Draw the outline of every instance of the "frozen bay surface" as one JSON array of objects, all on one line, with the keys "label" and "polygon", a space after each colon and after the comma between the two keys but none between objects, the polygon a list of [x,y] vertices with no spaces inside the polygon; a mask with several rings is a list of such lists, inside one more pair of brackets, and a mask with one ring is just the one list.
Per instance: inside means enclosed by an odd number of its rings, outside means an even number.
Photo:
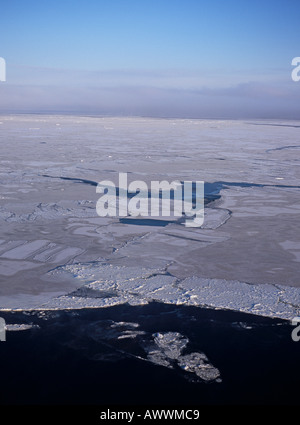
[{"label": "frozen bay surface", "polygon": [[[154,301],[171,304],[178,304],[228,309],[265,316],[289,319],[299,315],[300,297],[299,267],[300,257],[300,238],[299,221],[300,207],[299,164],[300,158],[299,121],[236,121],[56,116],[19,115],[0,117],[1,168],[0,223],[0,310],[39,310],[93,308],[107,307],[120,304],[141,305]],[[119,172],[127,172],[129,181],[142,180],[149,185],[152,180],[204,180],[206,201],[204,225],[200,228],[187,228],[176,218],[135,218],[99,217],[96,212],[96,184],[102,180],[111,180],[117,184]]]}]

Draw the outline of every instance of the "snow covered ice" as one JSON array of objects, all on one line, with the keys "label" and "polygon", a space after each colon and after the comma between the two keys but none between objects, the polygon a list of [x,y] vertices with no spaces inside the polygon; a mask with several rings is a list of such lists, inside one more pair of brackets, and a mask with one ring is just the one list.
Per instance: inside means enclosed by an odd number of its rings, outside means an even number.
[{"label": "snow covered ice", "polygon": [[[92,117],[11,115],[2,118],[1,134],[0,263],[0,309],[5,310],[30,310],[100,308],[125,303],[140,305],[153,301],[228,309],[288,320],[299,314],[300,296],[298,271],[300,258],[299,219],[300,208],[298,123],[290,121],[239,121],[132,118],[102,118]],[[116,180],[119,172],[128,172],[128,179],[149,181],[156,180],[203,180],[207,183],[204,225],[199,228],[186,228],[177,218],[171,217],[165,223],[130,218],[98,217],[96,211],[97,194],[94,186],[103,179]]]}]

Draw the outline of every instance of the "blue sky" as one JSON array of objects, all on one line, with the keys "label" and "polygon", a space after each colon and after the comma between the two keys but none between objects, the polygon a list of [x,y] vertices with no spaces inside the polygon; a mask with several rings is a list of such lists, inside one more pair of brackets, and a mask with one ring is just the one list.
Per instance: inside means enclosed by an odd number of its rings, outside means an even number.
[{"label": "blue sky", "polygon": [[0,111],[33,112],[75,112],[108,114],[207,117],[267,117],[297,118],[297,107],[300,91],[300,85],[291,80],[291,59],[300,55],[300,32],[299,28],[300,0],[209,0],[139,0],[59,0],[11,0],[1,3],[0,26],[0,56],[5,58],[7,65],[7,81],[0,84]]}]

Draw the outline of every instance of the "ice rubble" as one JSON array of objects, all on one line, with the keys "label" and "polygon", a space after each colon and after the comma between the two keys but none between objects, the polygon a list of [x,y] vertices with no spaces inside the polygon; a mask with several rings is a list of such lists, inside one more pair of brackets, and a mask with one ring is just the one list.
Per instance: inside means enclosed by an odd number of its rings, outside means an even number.
[{"label": "ice rubble", "polygon": [[79,289],[72,292],[67,295],[59,296],[40,306],[39,309],[66,309],[99,308],[112,306],[127,303],[131,305],[141,305],[154,301],[177,305],[181,304],[231,310],[269,317],[279,318],[289,320],[299,315],[300,295],[300,288],[272,284],[257,285],[236,281],[227,281],[223,279],[208,279],[195,276],[183,279],[176,278],[163,269],[150,269],[139,267],[132,267],[120,266],[98,262],[93,263],[77,264],[63,266],[50,271],[50,275],[56,278],[66,277],[68,275],[78,282]]},{"label": "ice rubble", "polygon": [[219,370],[212,365],[204,353],[194,352],[187,354],[182,354],[188,343],[188,339],[179,333],[177,332],[159,332],[153,335],[153,344],[147,347],[148,354],[147,358],[152,362],[156,364],[170,368],[177,366],[187,372],[196,374],[200,378],[205,381],[214,381],[221,382]]},{"label": "ice rubble", "polygon": [[6,324],[5,329],[10,332],[11,331],[20,331],[29,330],[35,328],[39,328],[39,326],[38,325],[30,324]]},{"label": "ice rubble", "polygon": [[[161,331],[152,333],[152,331],[143,330],[139,323],[133,322],[119,322],[111,320],[98,320],[82,324],[77,328],[77,332],[68,334],[64,343],[72,349],[82,350],[85,356],[95,361],[113,361],[122,358],[131,357],[170,369],[179,371],[185,378],[194,380],[199,378],[203,381],[208,382],[221,382],[221,378],[219,370],[211,363],[206,355],[201,351],[191,351],[189,344],[189,339],[184,335],[178,332],[170,331]],[[98,349],[95,349],[93,344],[88,344],[91,340],[97,343]]]}]

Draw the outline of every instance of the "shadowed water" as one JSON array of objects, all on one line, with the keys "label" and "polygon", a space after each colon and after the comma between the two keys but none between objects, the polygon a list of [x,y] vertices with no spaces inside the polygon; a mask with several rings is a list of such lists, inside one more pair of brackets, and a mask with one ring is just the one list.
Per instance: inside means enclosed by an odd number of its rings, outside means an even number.
[{"label": "shadowed water", "polygon": [[[21,332],[7,332],[7,342],[0,344],[1,359],[5,366],[1,372],[1,403],[48,404],[54,403],[87,404],[177,404],[185,405],[254,403],[287,404],[298,402],[297,391],[300,375],[299,368],[295,368],[300,354],[300,343],[293,342],[291,338],[292,326],[287,322],[227,311],[218,311],[194,307],[170,306],[159,303],[153,303],[144,306],[132,307],[127,305],[97,310],[63,311],[33,313],[3,313],[7,323],[30,323],[40,326]],[[190,370],[182,368],[182,358],[190,359],[190,353],[199,353],[207,358],[220,374],[218,379],[206,382]],[[165,339],[164,356],[159,357],[152,346],[156,335],[177,336],[171,345]]]}]

